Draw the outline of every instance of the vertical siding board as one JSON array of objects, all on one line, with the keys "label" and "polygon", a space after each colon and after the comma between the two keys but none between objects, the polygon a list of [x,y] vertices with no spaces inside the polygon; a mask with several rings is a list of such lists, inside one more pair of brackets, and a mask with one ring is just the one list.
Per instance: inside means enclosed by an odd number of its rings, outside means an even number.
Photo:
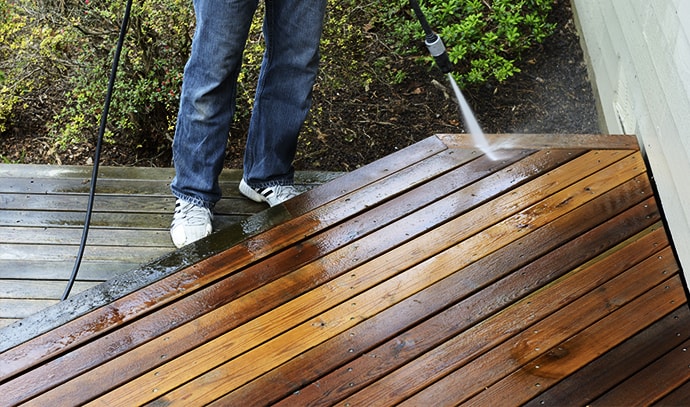
[{"label": "vertical siding board", "polygon": [[[598,95],[608,95],[613,94],[612,84],[616,82],[613,77],[614,73],[602,68],[601,65],[605,59],[603,55],[612,50],[605,45],[610,44],[603,11],[601,9],[601,3],[597,2],[593,2],[579,8],[578,12],[574,12],[574,16],[581,31],[586,32],[588,36],[581,35],[581,42],[585,50],[585,57],[589,63],[589,73],[593,87]],[[600,98],[597,108],[601,111],[599,120],[601,128],[608,128],[609,133],[622,134],[622,130],[613,128],[617,123],[609,123],[608,120],[615,116],[612,111],[613,106]],[[574,0],[574,6],[579,2],[584,2],[587,0]]]},{"label": "vertical siding board", "polygon": [[[610,133],[617,133],[624,129],[619,118],[621,108],[630,110],[626,116],[634,123],[624,127],[634,129],[649,160],[670,227],[670,232],[677,243],[690,240],[690,206],[682,204],[690,200],[690,191],[687,187],[686,174],[690,173],[690,135],[686,132],[690,125],[690,2],[683,0],[672,0],[653,2],[646,0],[572,0],[583,40],[586,45],[601,106],[602,121]],[[681,262],[690,271],[690,246],[678,244],[676,248]]]},{"label": "vertical siding board", "polygon": [[[607,74],[609,82],[607,86],[613,99],[619,90],[617,86],[620,80],[620,74],[619,62],[624,55],[620,53],[627,51],[624,49],[615,47],[614,44],[620,42],[623,38],[623,33],[621,27],[621,23],[616,15],[613,11],[613,5],[609,3],[603,2],[597,5],[603,18],[600,28],[605,34],[603,46],[604,46],[604,53],[602,54],[601,67]],[[622,133],[618,118],[606,123],[614,123],[615,128],[608,131],[611,133]],[[613,109],[613,102],[611,100],[603,102],[609,109]],[[617,117],[615,110],[609,110],[613,118]]]}]

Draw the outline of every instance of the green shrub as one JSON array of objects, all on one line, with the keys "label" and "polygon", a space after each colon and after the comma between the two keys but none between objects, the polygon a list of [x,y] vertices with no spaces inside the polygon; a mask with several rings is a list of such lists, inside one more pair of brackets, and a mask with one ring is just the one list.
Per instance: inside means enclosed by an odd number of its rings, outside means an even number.
[{"label": "green shrub", "polygon": [[18,33],[22,31],[25,25],[24,19],[19,16],[14,5],[10,4],[3,0],[0,0],[0,133],[6,131],[7,125],[11,119],[13,110],[19,101],[19,96],[24,92],[25,81],[16,81],[15,78],[21,77],[21,66],[13,62],[14,56],[19,48],[21,47],[18,41]]},{"label": "green shrub", "polygon": [[[555,0],[420,0],[420,5],[428,21],[445,43],[450,60],[455,66],[455,77],[461,83],[479,84],[494,79],[502,82],[520,70],[514,65],[521,53],[552,34],[555,25],[546,22]],[[423,33],[420,25],[412,12],[409,0],[397,0],[392,2],[381,22],[391,34],[393,42],[401,53],[420,53],[419,47],[409,48],[409,44],[418,44],[423,41]],[[431,57],[424,55],[423,60],[431,63]]]},{"label": "green shrub", "polygon": [[[139,144],[156,142],[162,149],[167,147],[174,124],[183,70],[190,48],[194,19],[190,0],[145,0],[134,2],[129,25],[120,62],[108,121],[107,136],[109,140],[116,136],[119,140],[128,139]],[[63,20],[71,34],[68,58],[75,64],[64,81],[68,84],[64,106],[49,124],[52,135],[65,144],[82,140],[86,136],[93,136],[98,126],[124,8],[124,1],[87,1],[74,5],[80,12],[69,15],[69,21]]]},{"label": "green shrub", "polygon": [[[97,131],[125,4],[121,1],[59,0],[32,1],[18,0],[13,4],[4,2],[0,9],[0,31],[3,41],[0,51],[0,70],[4,79],[0,84],[0,125],[11,119],[10,111],[33,105],[40,106],[50,135],[61,145],[92,140]],[[159,142],[162,149],[168,146],[177,108],[183,68],[190,48],[194,20],[191,0],[143,0],[134,3],[120,64],[108,122],[107,135],[110,140],[116,135],[134,142]]]}]

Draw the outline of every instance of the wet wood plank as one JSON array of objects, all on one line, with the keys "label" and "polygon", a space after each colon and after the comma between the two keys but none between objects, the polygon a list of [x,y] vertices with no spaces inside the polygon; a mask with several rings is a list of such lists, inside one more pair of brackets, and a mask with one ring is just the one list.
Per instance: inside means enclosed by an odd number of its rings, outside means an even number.
[{"label": "wet wood plank", "polygon": [[[394,332],[398,332],[408,325],[413,326],[434,313],[442,311],[447,304],[462,300],[480,288],[488,286],[492,281],[499,280],[502,276],[486,271],[508,269],[525,265],[606,219],[622,208],[608,205],[608,202],[624,202],[611,196],[604,196],[594,200],[588,207],[580,208],[539,230],[520,239],[467,267],[463,273],[457,273],[368,320],[335,338],[320,348],[316,348],[225,397],[223,401],[233,405],[252,394],[262,403],[273,403],[280,396],[296,390],[293,386],[301,380],[316,380],[320,372],[344,366],[327,376],[319,378],[318,385],[305,388],[288,400],[300,405],[319,404],[312,399],[346,390],[350,392],[356,390],[351,384],[356,377],[358,383],[363,383],[362,373],[370,370],[382,375],[388,370],[382,364],[384,359],[362,355],[362,350],[385,340]],[[416,340],[410,332],[368,353],[376,355],[399,352],[401,343],[424,343],[428,346],[451,335],[448,331],[447,322],[454,318],[449,312],[437,323],[421,332]],[[557,264],[564,269],[580,260],[575,258],[566,259],[561,256],[548,262],[544,261],[522,271],[534,275],[534,270],[553,270]],[[478,295],[456,308],[458,319],[468,309],[477,309],[486,298]],[[319,366],[307,367],[303,364],[304,359],[320,360]],[[584,242],[596,242],[599,236],[592,233],[582,238]],[[353,364],[343,365],[360,356],[357,369]],[[611,192],[621,195],[628,195],[633,189]],[[354,349],[350,354],[338,353],[337,349]],[[585,247],[581,247],[584,253],[591,252]],[[420,352],[424,350],[418,345],[415,351]],[[535,284],[539,284],[540,279],[535,278]],[[467,287],[463,292],[460,287]]]},{"label": "wet wood plank", "polygon": [[[584,325],[573,324],[572,317],[566,314],[573,313],[572,309],[564,308],[554,317],[545,319],[544,323],[533,327],[538,335],[525,334],[517,339],[518,345],[499,347],[478,363],[489,366],[492,361],[500,360],[501,371],[494,366],[480,374],[469,376],[480,379],[484,383],[490,383],[489,372],[495,373],[504,378],[470,399],[464,405],[485,405],[495,403],[523,403],[541,392],[542,385],[548,387],[584,366],[606,350],[616,346],[639,330],[638,319],[653,320],[658,315],[663,315],[677,308],[664,297],[674,288],[673,294],[681,303],[684,296],[682,284],[679,278],[671,281],[662,281],[653,289],[637,298],[639,291],[625,292],[614,291],[617,285],[633,287],[637,284],[635,278],[648,270],[642,270],[637,273],[632,273],[604,286],[598,297],[587,298],[586,302],[600,304],[609,300],[602,291],[611,289],[616,304],[620,303],[622,307],[613,317],[605,314],[618,309],[597,309],[582,301],[574,303],[575,307],[584,305],[583,311],[592,311],[588,315],[592,320],[577,321]],[[555,330],[548,324],[559,317],[568,321]],[[521,352],[520,358],[506,363],[506,356],[512,353]],[[535,345],[534,353],[514,347]],[[538,348],[550,350],[541,355]],[[550,333],[558,333],[552,337],[545,337]],[[639,284],[648,287],[646,280]],[[609,329],[614,323],[617,329]],[[462,397],[455,397],[456,403]],[[531,360],[535,355],[540,355],[535,359]],[[551,332],[544,328],[551,328]]]},{"label": "wet wood plank", "polygon": [[[0,391],[8,404],[47,405],[435,405],[504,405],[623,404],[682,400],[689,378],[687,348],[690,316],[680,273],[643,160],[633,138],[593,136],[528,135],[524,137],[490,136],[501,145],[522,141],[500,152],[501,160],[493,162],[467,144],[465,135],[440,135],[318,187],[284,204],[246,219],[191,247],[166,255],[142,272],[142,281],[117,278],[42,312],[45,326],[28,317],[22,330],[0,330]],[[107,250],[106,234],[94,236],[94,241]]]},{"label": "wet wood plank", "polygon": [[667,396],[658,401],[657,405],[670,406],[681,406],[690,405],[690,380],[678,388],[673,391]]},{"label": "wet wood plank", "polygon": [[[688,359],[687,352],[690,342],[687,340],[656,361],[635,374],[622,383],[593,401],[593,405],[648,405],[658,402],[671,393],[678,387],[682,386],[690,380],[690,370],[688,366]],[[681,283],[674,284],[669,283],[669,289]]]},{"label": "wet wood plank", "polygon": [[[318,382],[318,386],[305,389],[287,400],[286,405],[292,403],[308,405],[315,392],[321,395],[333,395],[337,388],[346,395],[401,367],[404,362],[418,357],[425,351],[462,332],[470,325],[448,322],[468,319],[468,313],[473,316],[467,320],[467,324],[500,310],[503,302],[520,293],[510,293],[514,281],[524,280],[520,276],[529,274],[532,280],[531,285],[533,289],[562,273],[572,264],[577,264],[578,259],[569,259],[551,254],[540,258],[549,249],[540,247],[545,240],[531,240],[526,236],[463,270],[442,283],[434,286],[426,293],[421,293],[413,298],[410,304],[402,305],[400,310],[393,308],[386,316],[395,321],[412,311],[408,310],[418,304],[439,303],[436,307],[425,308],[419,311],[424,313],[417,318],[424,318],[435,312],[442,313],[417,327],[391,340],[364,355],[360,355],[359,359],[338,370],[336,376],[342,380],[331,384],[331,379],[323,376]],[[496,269],[491,266],[502,262],[519,267],[513,276],[485,272]],[[597,241],[599,231],[593,231],[571,244]],[[515,251],[520,246],[534,251],[525,250],[532,258],[521,256],[522,251]],[[448,303],[458,304],[445,312],[441,312]],[[553,244],[558,245],[563,243],[558,239],[568,239],[557,235]],[[523,281],[524,290],[530,288]],[[381,356],[371,359],[370,354]],[[495,298],[502,299],[497,304]],[[368,328],[373,331],[378,331],[373,327]],[[412,320],[410,326],[418,321]],[[390,333],[389,329],[381,332]],[[415,372],[409,374],[414,377]]]},{"label": "wet wood plank", "polygon": [[[675,311],[668,314],[659,321],[630,338],[620,345],[610,350],[594,361],[574,373],[567,379],[558,383],[524,405],[529,406],[558,406],[562,404],[562,400],[568,400],[577,405],[585,405],[590,403],[609,389],[626,380],[632,372],[638,372],[673,349],[681,345],[690,334],[690,326],[685,323],[690,317],[690,310],[686,306],[681,306]],[[679,398],[677,402],[670,401],[676,399],[669,396],[669,401],[660,405],[685,405]],[[676,390],[675,398],[680,394],[690,395],[683,392],[683,386]],[[635,357],[628,357],[634,353]]]}]

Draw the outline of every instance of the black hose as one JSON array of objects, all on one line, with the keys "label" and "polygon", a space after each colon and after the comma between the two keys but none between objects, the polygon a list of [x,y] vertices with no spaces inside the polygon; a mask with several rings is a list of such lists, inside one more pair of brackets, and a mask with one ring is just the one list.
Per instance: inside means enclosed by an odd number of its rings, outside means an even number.
[{"label": "black hose", "polygon": [[90,225],[95,197],[95,192],[102,145],[107,123],[107,117],[112,97],[117,70],[130,16],[133,0],[127,1],[113,60],[103,111],[101,117],[92,173],[91,180],[90,190],[80,246],[68,284],[61,298],[62,301],[66,300],[75,282],[83,257]]},{"label": "black hose", "polygon": [[454,69],[448,55],[444,44],[440,37],[434,32],[425,17],[417,0],[410,0],[410,3],[425,33],[425,44],[440,70],[444,73],[449,73]]},{"label": "black hose", "polygon": [[417,0],[410,0],[410,4],[416,15],[422,27],[422,28],[426,35],[427,39],[433,39],[435,36],[434,32],[431,27],[428,23],[425,16],[422,11],[420,6]]}]

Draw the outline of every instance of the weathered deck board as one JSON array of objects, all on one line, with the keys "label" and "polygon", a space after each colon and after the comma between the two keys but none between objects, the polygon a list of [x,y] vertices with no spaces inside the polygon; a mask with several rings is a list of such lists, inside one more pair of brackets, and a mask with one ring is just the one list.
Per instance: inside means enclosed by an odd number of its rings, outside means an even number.
[{"label": "weathered deck board", "polygon": [[[285,405],[620,405],[682,402],[688,399],[690,314],[681,276],[645,166],[633,136],[489,136],[505,147],[496,163],[472,149],[462,135],[435,136],[220,231],[201,242],[164,256],[136,273],[126,273],[0,332],[0,391],[7,405]],[[94,236],[95,247],[108,251],[107,235]],[[8,296],[19,289],[7,286]]]},{"label": "weathered deck board", "polygon": [[[0,169],[0,326],[4,326],[58,302],[71,272],[81,239],[91,177],[91,167],[19,165],[1,164]],[[90,231],[78,281],[72,291],[77,293],[126,271],[134,269],[174,250],[168,231],[175,202],[168,187],[175,172],[170,168],[147,168],[101,167]],[[226,169],[219,178],[225,195],[215,208],[214,229],[223,229],[265,209],[265,205],[256,203],[241,197],[236,188],[242,176],[240,171]],[[298,172],[297,177],[298,186],[306,190],[336,177],[335,173]]]}]

